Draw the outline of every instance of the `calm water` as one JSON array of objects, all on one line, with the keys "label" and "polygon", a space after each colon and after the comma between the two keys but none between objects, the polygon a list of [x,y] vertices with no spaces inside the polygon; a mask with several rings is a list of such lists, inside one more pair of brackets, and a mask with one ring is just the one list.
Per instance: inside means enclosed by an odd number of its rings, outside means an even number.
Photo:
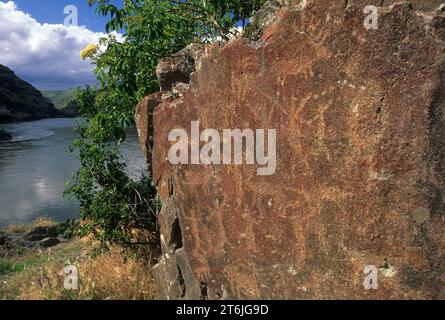
[{"label": "calm water", "polygon": [[[79,217],[79,204],[74,200],[66,199],[62,195],[65,188],[64,184],[80,166],[75,154],[66,152],[76,133],[72,131],[76,120],[72,119],[47,119],[33,122],[0,125],[14,136],[14,141],[0,142],[0,226],[16,223],[25,223],[42,216],[49,217],[56,221],[62,221],[66,219]],[[138,145],[136,131],[134,130],[128,133],[127,141],[122,145],[121,150],[131,173],[135,177],[140,176],[145,170],[145,165]]]}]

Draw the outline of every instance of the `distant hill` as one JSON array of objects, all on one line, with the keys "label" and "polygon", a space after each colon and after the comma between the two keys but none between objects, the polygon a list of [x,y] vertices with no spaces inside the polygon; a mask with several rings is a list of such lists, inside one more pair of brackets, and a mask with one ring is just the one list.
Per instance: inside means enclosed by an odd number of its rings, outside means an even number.
[{"label": "distant hill", "polygon": [[52,91],[48,90],[43,90],[42,92],[43,96],[44,96],[50,99],[56,107],[59,110],[66,107],[74,100],[76,92],[76,88],[70,88],[72,89],[62,90],[56,90]]},{"label": "distant hill", "polygon": [[14,72],[5,66],[0,65],[0,123],[5,122],[21,121],[34,120],[59,116],[59,112],[55,107],[51,100],[43,96],[39,90],[38,90],[30,84],[16,76]]}]

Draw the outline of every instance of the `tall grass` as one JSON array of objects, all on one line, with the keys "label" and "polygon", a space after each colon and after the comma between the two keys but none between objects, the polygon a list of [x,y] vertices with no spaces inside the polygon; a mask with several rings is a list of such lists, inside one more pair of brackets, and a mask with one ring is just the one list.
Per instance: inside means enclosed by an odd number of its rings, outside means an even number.
[{"label": "tall grass", "polygon": [[[4,261],[0,264],[0,268],[4,268],[6,275],[0,275],[0,299],[35,300],[57,300],[61,299],[98,300],[146,300],[155,298],[155,287],[149,273],[150,269],[148,265],[133,256],[126,256],[120,247],[112,247],[110,251],[94,257],[90,255],[94,248],[94,244],[88,239],[75,239],[52,249],[38,252],[31,252],[15,259]],[[73,265],[78,269],[79,285],[78,290],[66,290],[63,285],[65,277],[63,270],[66,265]],[[12,270],[14,265],[19,266],[27,265],[19,270]]]}]

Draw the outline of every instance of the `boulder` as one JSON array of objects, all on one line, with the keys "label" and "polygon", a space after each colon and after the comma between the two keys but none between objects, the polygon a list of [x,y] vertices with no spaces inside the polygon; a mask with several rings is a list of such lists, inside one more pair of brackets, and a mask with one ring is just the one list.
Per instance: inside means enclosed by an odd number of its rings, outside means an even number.
[{"label": "boulder", "polygon": [[49,248],[57,245],[60,244],[60,240],[59,240],[56,238],[45,238],[39,242],[39,245],[44,248]]},{"label": "boulder", "polygon": [[36,241],[40,241],[46,238],[57,237],[59,234],[58,226],[56,225],[52,225],[54,226],[44,226],[36,227],[24,235],[23,234],[23,238],[27,241],[35,242]]},{"label": "boulder", "polygon": [[[206,47],[196,72],[191,73],[189,90],[171,101],[162,101],[154,108],[152,124],[139,125],[139,134],[153,135],[153,177],[163,203],[159,219],[163,257],[154,269],[161,296],[174,299],[445,299],[445,15],[437,8],[442,1],[414,1],[410,2],[368,1],[276,0],[271,14],[257,18],[253,32],[222,46],[215,44]],[[167,139],[171,130],[180,128],[188,131],[192,121],[200,121],[200,129],[276,129],[276,171],[273,175],[259,176],[256,165],[173,165],[167,160],[172,143]],[[379,5],[378,31],[364,29],[364,5],[373,4]],[[369,290],[364,284],[368,270],[377,270],[378,288]],[[171,90],[175,82],[164,76],[164,89]]]}]

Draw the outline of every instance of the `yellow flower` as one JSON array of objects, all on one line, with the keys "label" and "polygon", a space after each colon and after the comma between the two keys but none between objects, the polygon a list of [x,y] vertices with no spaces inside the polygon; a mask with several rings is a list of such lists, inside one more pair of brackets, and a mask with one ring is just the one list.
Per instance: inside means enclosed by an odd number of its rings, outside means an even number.
[{"label": "yellow flower", "polygon": [[88,44],[87,47],[80,51],[80,56],[84,61],[86,58],[90,58],[95,54],[96,54],[98,49],[97,45],[92,44]]}]

